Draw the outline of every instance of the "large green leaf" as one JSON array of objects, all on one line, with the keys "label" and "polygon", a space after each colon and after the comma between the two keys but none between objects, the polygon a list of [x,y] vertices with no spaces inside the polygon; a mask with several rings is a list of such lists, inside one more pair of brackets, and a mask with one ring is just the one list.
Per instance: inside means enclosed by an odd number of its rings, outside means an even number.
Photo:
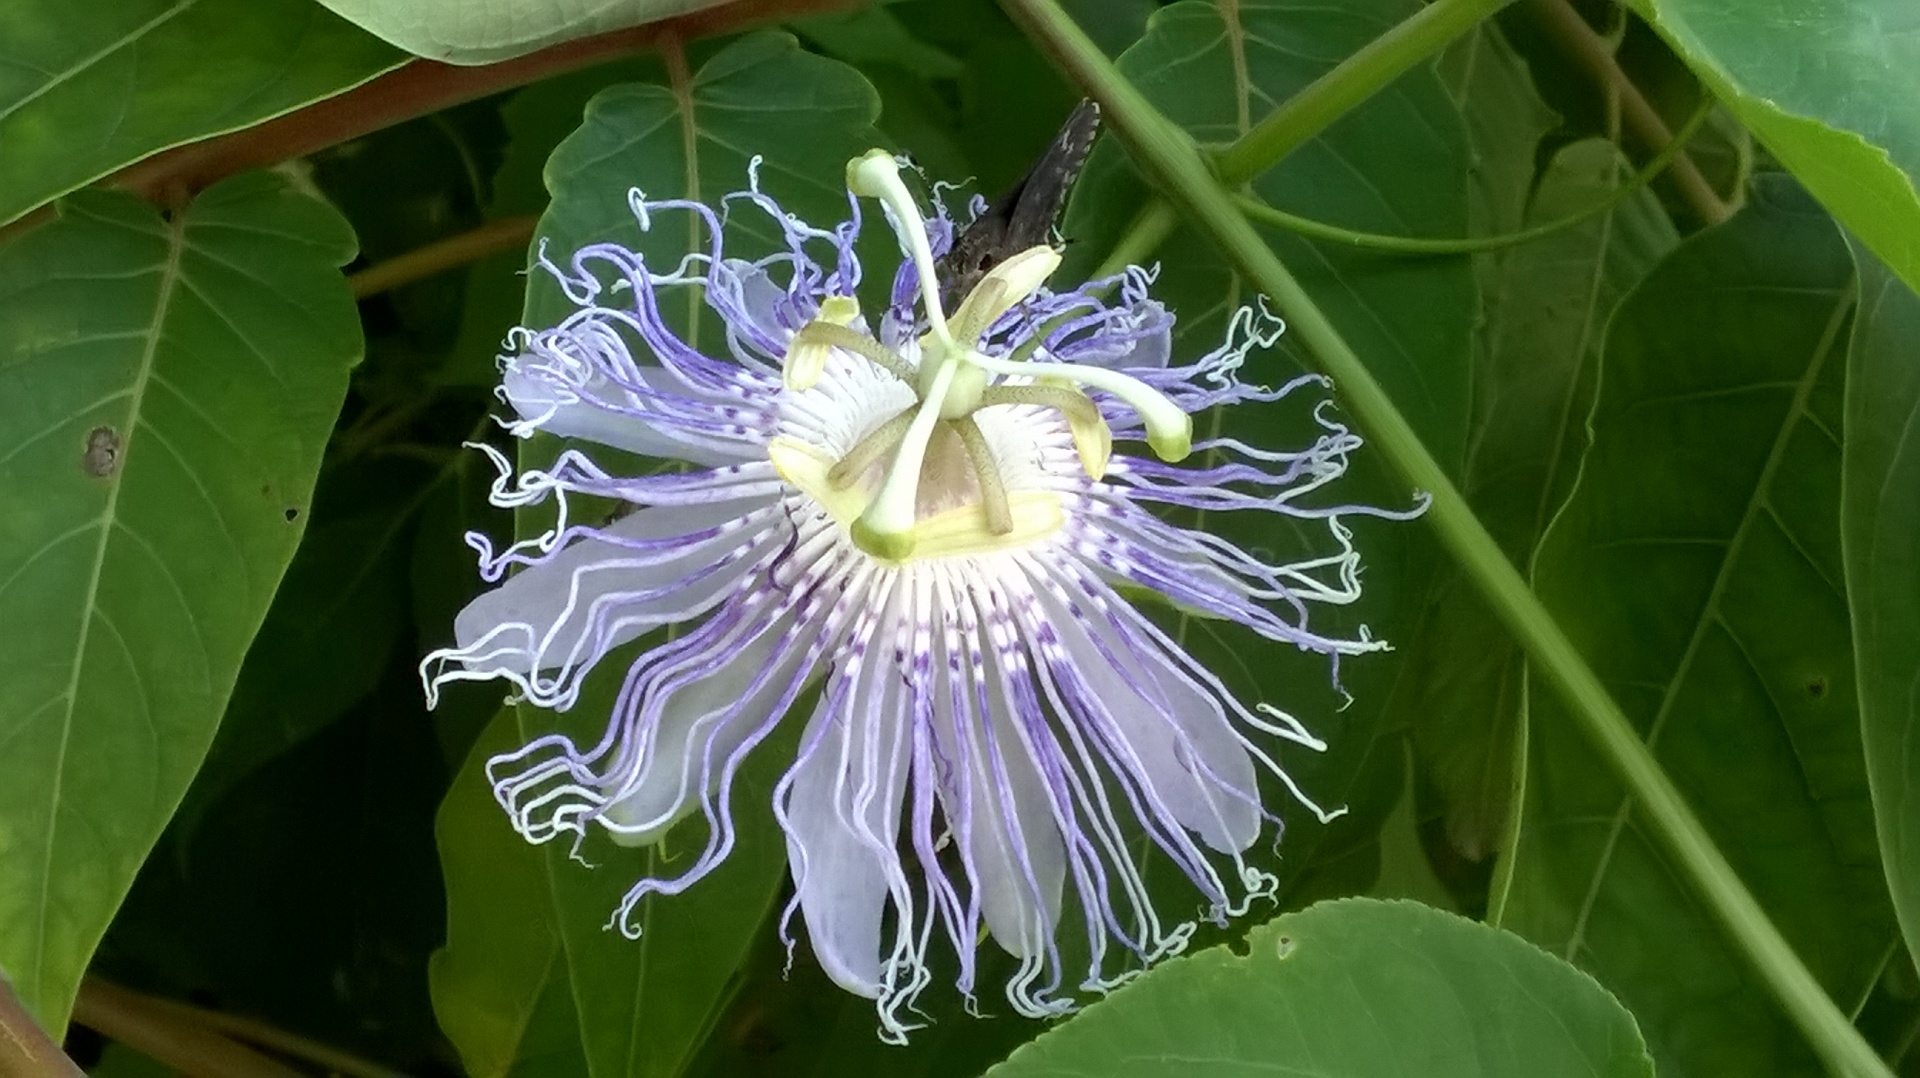
[{"label": "large green leaf", "polygon": [[0,223],[141,158],[171,146],[249,126],[359,84],[404,60],[396,51],[307,0],[118,0],[102,4],[77,4],[59,0],[10,0],[0,6]]},{"label": "large green leaf", "polygon": [[[638,942],[605,930],[622,893],[639,877],[671,874],[688,844],[704,841],[698,817],[648,850],[621,850],[595,836],[585,848],[591,871],[560,847],[525,856],[499,809],[465,787],[485,779],[471,766],[440,816],[454,931],[448,950],[436,964],[435,1003],[466,1059],[486,1073],[519,1073],[543,1055],[544,1035],[571,1012],[587,1072],[595,1077],[682,1074],[728,999],[785,873],[785,846],[770,809],[773,783],[792,756],[792,740],[783,734],[757,749],[733,795],[737,842],[725,863],[688,895],[647,897],[637,911]],[[712,56],[684,87],[632,84],[609,88],[591,101],[583,125],[557,147],[545,170],[553,198],[538,231],[556,261],[587,242],[616,241],[643,252],[658,265],[672,265],[706,238],[687,215],[659,213],[650,232],[639,231],[626,192],[637,185],[651,198],[695,198],[717,206],[722,194],[745,188],[750,156],[761,155],[764,188],[788,210],[824,226],[845,216],[845,163],[881,141],[872,126],[879,106],[870,86],[851,68],[800,51],[789,36],[769,33],[747,37]],[[488,743],[519,741],[558,729],[596,741],[625,669],[618,659],[605,662],[579,704],[558,717],[523,706]],[[728,254],[755,257],[780,249],[777,228],[755,212],[740,211],[727,224]],[[550,325],[568,309],[556,287],[536,268],[529,280],[525,319],[529,325]],[[497,918],[500,873],[526,874],[532,865],[544,874],[544,883],[515,899],[516,909],[542,899],[544,906]],[[723,341],[714,323],[678,306],[667,311],[709,346]],[[553,450],[538,440],[522,449],[523,464]],[[884,256],[870,264],[891,266],[894,243],[882,235]]]},{"label": "large green leaf", "polygon": [[1883,862],[1909,953],[1920,953],[1920,806],[1920,756],[1912,748],[1920,727],[1920,447],[1913,434],[1920,425],[1920,298],[1869,254],[1856,248],[1861,294],[1848,363],[1841,482],[1842,541],[1851,611],[1863,736]]},{"label": "large green leaf", "polygon": [[1829,210],[1913,288],[1920,288],[1920,114],[1912,105],[1920,96],[1920,10],[1908,0],[1765,0],[1732,5],[1719,0],[1636,0],[1635,4],[1714,92]]},{"label": "large green leaf", "polygon": [[[1566,497],[1585,447],[1584,421],[1597,382],[1603,325],[1622,295],[1678,241],[1672,225],[1652,194],[1642,191],[1618,207],[1549,237],[1502,253],[1495,262],[1487,304],[1486,351],[1476,371],[1475,412],[1463,488],[1477,514],[1512,560],[1525,567],[1552,514]],[[1444,808],[1449,838],[1469,859],[1486,859],[1499,840],[1508,809],[1514,734],[1520,716],[1522,657],[1485,604],[1457,572],[1446,572],[1411,642],[1411,661],[1425,673],[1410,722]],[[1525,225],[1539,225],[1592,206],[1624,182],[1629,168],[1610,143],[1590,139],[1564,148],[1554,157],[1526,211]]]},{"label": "large green leaf", "polygon": [[1650,1077],[1654,1071],[1632,1017],[1592,979],[1510,934],[1412,902],[1347,898],[1282,916],[1250,933],[1243,954],[1216,947],[1167,963],[1031,1043],[988,1072],[992,1078],[1149,1078],[1249,1074],[1488,1078],[1581,1075],[1603,1078]]},{"label": "large green leaf", "polygon": [[725,0],[515,0],[510,3],[477,3],[472,0],[319,0],[325,7],[396,46],[423,57],[456,64],[481,64],[504,60],[571,39],[641,25],[715,5]]},{"label": "large green leaf", "polygon": [[[1679,245],[1622,303],[1608,328],[1600,393],[1591,417],[1592,443],[1573,494],[1543,539],[1536,561],[1535,585],[1776,924],[1834,998],[1850,1008],[1868,991],[1896,934],[1876,851],[1860,739],[1838,524],[1846,329],[1855,298],[1853,264],[1833,222],[1784,177],[1765,176],[1742,214]],[[1554,694],[1532,693],[1531,768],[1506,925],[1595,973],[1639,1018],[1665,1075],[1802,1074],[1816,1069],[1804,1045],[1661,853],[1618,783],[1603,769]]]},{"label": "large green leaf", "polygon": [[[1242,695],[1288,709],[1331,745],[1329,753],[1288,753],[1282,763],[1323,805],[1348,807],[1349,816],[1325,828],[1277,788],[1268,802],[1288,823],[1278,873],[1297,898],[1364,890],[1375,868],[1379,822],[1401,798],[1404,781],[1402,732],[1392,724],[1387,701],[1412,669],[1396,655],[1371,655],[1341,664],[1339,675],[1351,700],[1331,686],[1325,661],[1197,618],[1173,626],[1182,643]],[[1370,0],[1334,6],[1274,1],[1223,6],[1186,1],[1161,9],[1118,64],[1155,105],[1203,143],[1231,140],[1333,65],[1419,9],[1403,0]],[[1470,229],[1476,160],[1459,108],[1434,70],[1422,66],[1253,181],[1259,195],[1288,210],[1363,230],[1456,237]],[[1275,233],[1272,240],[1314,298],[1375,366],[1373,371],[1438,454],[1457,463],[1464,451],[1472,341],[1478,294],[1467,258],[1402,259],[1352,252]],[[1330,634],[1357,636],[1363,624],[1390,640],[1411,629],[1434,557],[1429,537],[1416,528],[1355,517],[1356,541],[1365,558],[1366,597],[1352,608],[1314,610],[1314,626]],[[1153,293],[1176,312],[1176,355],[1192,358],[1220,345],[1228,315],[1257,298],[1201,235],[1184,228],[1153,254],[1163,267]],[[1096,147],[1069,207],[1065,231],[1071,243],[1063,280],[1086,272],[1105,257],[1149,193],[1113,142]],[[1271,449],[1289,449],[1313,437],[1299,400],[1242,407],[1197,422],[1202,437],[1222,434]],[[1205,529],[1282,562],[1327,547],[1324,530],[1291,528],[1262,513],[1207,514]],[[1363,448],[1350,475],[1324,500],[1407,508],[1411,495]],[[1303,369],[1295,346],[1284,336],[1277,351],[1252,355],[1241,377],[1276,385]]]},{"label": "large green leaf", "polygon": [[77,982],[104,928],[205,753],[249,645],[301,537],[320,456],[362,346],[351,298],[336,269],[353,255],[353,237],[336,213],[275,177],[253,173],[215,186],[171,220],[130,196],[86,193],[63,203],[60,218],[0,249],[0,618],[14,628],[0,661],[0,961],[42,1022],[63,1028]]}]

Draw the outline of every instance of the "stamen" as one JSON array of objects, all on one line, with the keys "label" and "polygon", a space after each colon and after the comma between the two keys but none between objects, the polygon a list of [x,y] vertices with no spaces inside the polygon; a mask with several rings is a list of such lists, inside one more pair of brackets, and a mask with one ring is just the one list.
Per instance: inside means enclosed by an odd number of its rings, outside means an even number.
[{"label": "stamen", "polygon": [[953,318],[953,330],[956,340],[971,347],[988,328],[1011,308],[1031,297],[1062,261],[1059,253],[1049,246],[1038,245],[1024,250],[997,264],[961,302]]},{"label": "stamen", "polygon": [[1142,419],[1150,446],[1161,459],[1171,462],[1182,460],[1192,451],[1192,419],[1167,397],[1138,379],[1116,371],[1077,364],[1015,362],[993,358],[976,352],[967,357],[976,365],[994,374],[1031,378],[1040,377],[1075,382],[1111,393],[1132,408]]},{"label": "stamen", "polygon": [[861,335],[845,329],[859,316],[858,302],[852,296],[829,296],[821,303],[819,315],[798,331],[789,346],[783,367],[783,383],[789,389],[802,392],[815,384],[823,371],[833,345],[859,351],[844,342],[832,338],[821,340],[821,333],[808,333],[816,327],[841,330],[846,335],[865,340]]},{"label": "stamen", "polygon": [[822,357],[820,368],[814,371],[814,379],[823,366],[827,348],[839,348],[853,353],[873,363],[908,385],[915,384],[916,371],[901,358],[872,337],[841,324],[817,320],[804,325],[795,335],[793,347],[789,350],[788,387],[799,390],[808,387],[794,385],[793,356],[803,346],[819,348]]},{"label": "stamen", "polygon": [[850,530],[855,545],[873,556],[893,561],[904,561],[913,551],[919,476],[931,436],[940,418],[941,405],[959,364],[949,362],[942,365],[929,392],[920,403],[879,492]]},{"label": "stamen", "polygon": [[845,489],[853,484],[863,473],[900,442],[910,426],[917,410],[916,406],[909,406],[862,438],[848,453],[827,472],[827,480],[836,489]]},{"label": "stamen", "polygon": [[987,388],[981,395],[980,406],[1005,405],[1030,405],[1055,409],[1067,419],[1076,450],[1086,474],[1096,480],[1103,478],[1111,456],[1112,440],[1111,431],[1093,401],[1080,391],[1067,386],[1038,384],[1017,386],[998,385]]},{"label": "stamen", "polygon": [[995,463],[991,449],[974,419],[970,415],[950,422],[962,441],[977,478],[990,533],[997,535],[1009,535],[1014,529],[1013,516],[1006,489]]},{"label": "stamen", "polygon": [[938,294],[936,271],[925,224],[916,203],[899,175],[898,165],[887,151],[876,149],[848,163],[846,184],[855,195],[876,198],[892,211],[894,227],[903,248],[915,263],[927,319],[931,331],[942,343],[950,345],[953,339]]}]

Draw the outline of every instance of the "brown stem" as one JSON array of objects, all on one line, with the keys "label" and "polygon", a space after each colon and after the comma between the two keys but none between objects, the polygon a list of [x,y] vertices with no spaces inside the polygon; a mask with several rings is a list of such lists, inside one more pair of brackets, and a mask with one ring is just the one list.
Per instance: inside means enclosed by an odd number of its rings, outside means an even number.
[{"label": "brown stem", "polygon": [[538,218],[532,214],[489,222],[467,232],[451,236],[373,265],[348,276],[348,283],[356,299],[363,299],[487,257],[499,252],[525,246],[534,234]]},{"label": "brown stem", "polygon": [[105,181],[152,199],[175,183],[195,192],[219,179],[247,169],[275,165],[426,114],[542,79],[656,47],[665,38],[692,39],[850,5],[851,0],[739,0],[680,17],[573,41],[500,63],[464,67],[417,58],[356,88],[247,129],[166,151],[123,169]]},{"label": "brown stem", "polygon": [[160,1016],[170,1016],[182,1025],[196,1026],[319,1065],[330,1073],[353,1078],[406,1078],[399,1071],[249,1017],[199,1007],[175,1000],[146,995],[90,977],[83,986],[83,995],[103,987],[108,990],[139,1001],[141,1006]]},{"label": "brown stem", "polygon": [[154,998],[90,977],[83,984],[74,1008],[74,1020],[192,1078],[303,1078],[301,1073],[273,1058],[157,1006]]},{"label": "brown stem", "polygon": [[[1673,133],[1657,111],[1619,66],[1610,42],[1590,25],[1566,0],[1528,0],[1525,8],[1545,34],[1592,77],[1617,94],[1622,119],[1633,136],[1650,151],[1661,152],[1673,141]],[[1731,216],[1732,209],[1709,184],[1685,151],[1676,155],[1668,168],[1667,178],[1695,214],[1706,224],[1717,224]]]},{"label": "brown stem", "polygon": [[0,1074],[10,1078],[81,1078],[82,1072],[26,1011],[10,983],[0,974]]}]

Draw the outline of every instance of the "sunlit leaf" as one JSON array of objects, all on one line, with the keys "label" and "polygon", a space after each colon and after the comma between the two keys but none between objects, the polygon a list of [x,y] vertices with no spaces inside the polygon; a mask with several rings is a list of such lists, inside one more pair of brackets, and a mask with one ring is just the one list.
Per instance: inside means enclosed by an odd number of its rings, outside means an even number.
[{"label": "sunlit leaf", "polygon": [[1339,1075],[1343,1078],[1491,1078],[1578,1075],[1606,1078],[1650,1078],[1654,1071],[1632,1017],[1591,978],[1507,933],[1412,902],[1346,898],[1287,914],[1252,931],[1241,954],[1220,946],[1168,962],[1031,1043],[987,1073],[994,1078],[1168,1078],[1199,1074]]},{"label": "sunlit leaf", "polygon": [[513,0],[509,3],[482,3],[471,0],[319,0],[325,7],[396,46],[423,57],[456,64],[481,64],[504,60],[571,39],[642,25],[715,5],[724,0]]},{"label": "sunlit leaf", "polygon": [[[1780,930],[1843,1009],[1869,990],[1896,935],[1877,856],[1861,746],[1840,542],[1839,497],[1847,327],[1855,296],[1853,264],[1833,222],[1783,176],[1764,177],[1742,214],[1681,244],[1623,301],[1608,329],[1592,442],[1573,493],[1540,544],[1535,585]],[[1656,846],[1630,801],[1550,691],[1530,693],[1532,762],[1506,925],[1593,973],[1635,1012],[1667,1076],[1808,1073],[1817,1068],[1802,1041]]]},{"label": "sunlit leaf", "polygon": [[404,60],[403,55],[307,0],[133,0],[80,4],[56,0],[9,0],[0,6],[0,223],[161,149],[252,125],[359,84]]},{"label": "sunlit leaf", "polygon": [[1920,94],[1920,15],[1908,0],[1767,0],[1730,6],[1715,0],[1634,0],[1634,7],[1648,18],[1710,88],[1840,221],[1862,239],[1911,289],[1920,287],[1920,116],[1911,105]]},{"label": "sunlit leaf", "polygon": [[85,194],[63,203],[61,218],[0,248],[0,543],[0,621],[17,628],[0,654],[0,961],[40,1019],[58,1030],[92,950],[207,749],[245,653],[303,531],[320,454],[362,347],[351,299],[335,268],[352,256],[353,237],[335,212],[275,177],[255,173],[217,185],[170,221],[129,195]]},{"label": "sunlit leaf", "polygon": [[1910,748],[1920,729],[1920,528],[1920,445],[1913,436],[1920,419],[1920,299],[1871,255],[1855,247],[1862,289],[1848,361],[1841,487],[1842,537],[1852,618],[1864,744],[1884,865],[1909,951],[1920,950],[1920,815],[1913,802],[1920,789],[1920,758]]}]

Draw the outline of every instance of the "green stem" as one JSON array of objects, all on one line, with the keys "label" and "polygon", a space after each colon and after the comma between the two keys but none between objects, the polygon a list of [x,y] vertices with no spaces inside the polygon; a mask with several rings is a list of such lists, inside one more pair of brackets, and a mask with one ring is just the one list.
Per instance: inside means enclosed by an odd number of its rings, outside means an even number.
[{"label": "green stem", "polygon": [[[1576,63],[1587,70],[1594,79],[1617,95],[1619,108],[1629,130],[1648,147],[1664,147],[1673,138],[1656,109],[1619,66],[1612,42],[1591,27],[1568,0],[1528,0],[1523,8],[1545,35]],[[1668,180],[1703,223],[1713,225],[1729,218],[1734,210],[1717,194],[1688,156],[1675,157]]]},{"label": "green stem", "polygon": [[1235,187],[1248,181],[1332,125],[1341,117],[1504,6],[1509,0],[1435,0],[1413,16],[1388,30],[1294,95],[1214,158],[1218,176],[1227,187]]},{"label": "green stem", "polygon": [[[1326,129],[1346,113],[1381,90],[1502,7],[1511,0],[1435,0],[1413,16],[1388,30],[1288,99],[1213,159],[1218,175],[1230,188],[1242,185]],[[1179,218],[1163,200],[1154,200],[1137,216],[1113,253],[1102,264],[1094,276],[1108,276],[1132,264],[1143,264],[1171,233]]]},{"label": "green stem", "polygon": [[1161,115],[1059,8],[1055,0],[1001,0],[1009,13],[1088,95],[1100,102],[1111,128],[1128,144],[1135,162],[1176,207],[1215,241],[1237,268],[1271,299],[1311,355],[1340,388],[1345,407],[1407,482],[1433,496],[1425,517],[1441,543],[1498,614],[1545,681],[1561,696],[1600,755],[1630,791],[1651,832],[1828,1067],[1842,1075],[1889,1075],[1887,1068],[1825,992],[1761,908],[1582,656],[1512,565],[1358,356],[1244,217],[1190,139]]},{"label": "green stem", "polygon": [[1672,162],[1712,114],[1715,102],[1707,97],[1656,158],[1604,198],[1572,214],[1535,226],[1502,235],[1461,238],[1419,238],[1353,231],[1282,211],[1246,194],[1234,196],[1235,203],[1248,218],[1314,238],[1335,242],[1358,248],[1415,256],[1479,253],[1524,244],[1573,227],[1615,207],[1648,184]]}]

